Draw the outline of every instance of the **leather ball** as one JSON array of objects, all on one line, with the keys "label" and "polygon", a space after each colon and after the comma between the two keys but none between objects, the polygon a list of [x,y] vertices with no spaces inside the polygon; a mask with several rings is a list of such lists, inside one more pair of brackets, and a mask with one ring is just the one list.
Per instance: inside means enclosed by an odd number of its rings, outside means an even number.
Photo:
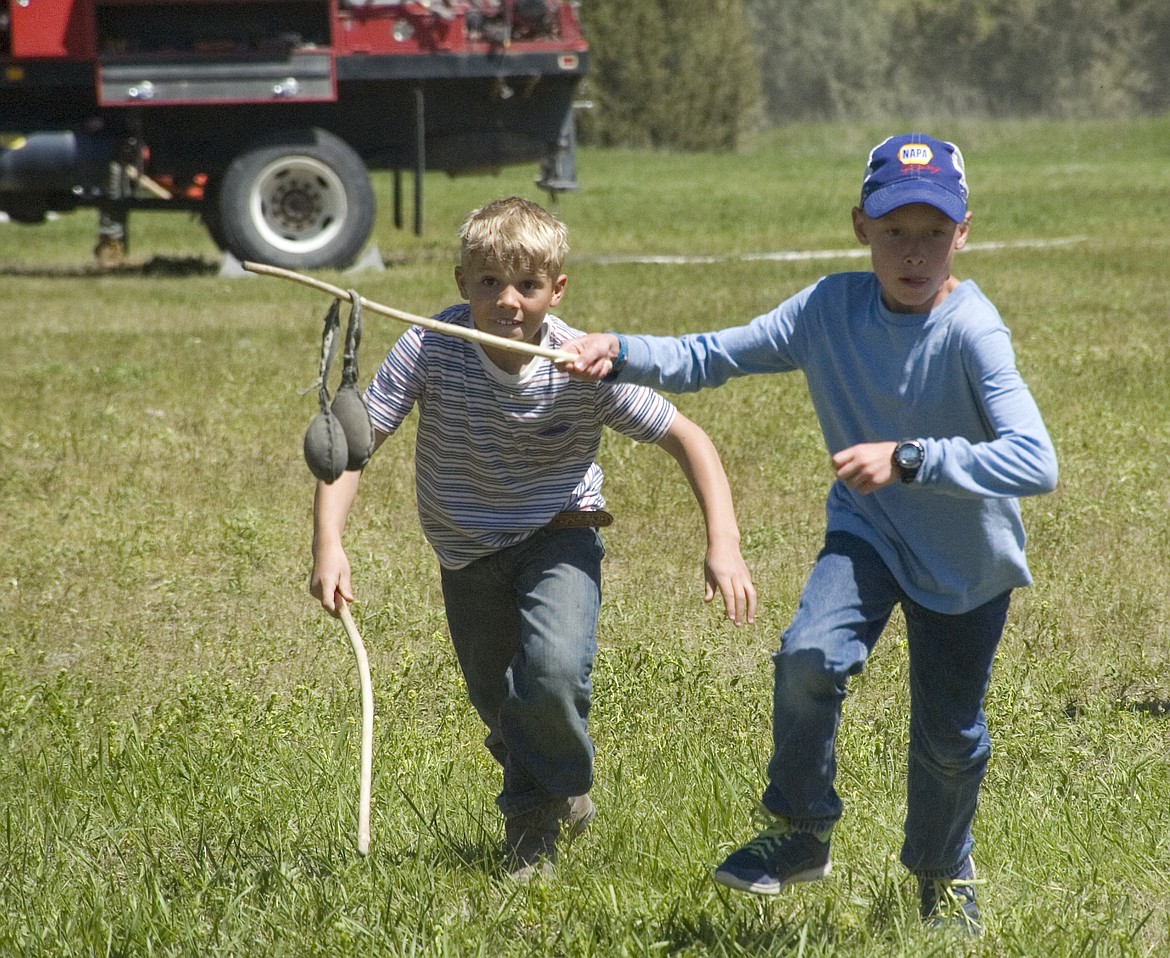
[{"label": "leather ball", "polygon": [[348,463],[348,452],[346,436],[342,426],[335,415],[328,411],[319,413],[313,417],[306,432],[304,440],[304,456],[310,470],[317,479],[327,483],[332,483],[345,471]]},{"label": "leather ball", "polygon": [[373,451],[374,439],[373,428],[367,408],[361,395],[353,384],[342,384],[332,402],[331,411],[340,424],[345,436],[347,448],[347,468],[351,470],[361,469],[368,461]]}]

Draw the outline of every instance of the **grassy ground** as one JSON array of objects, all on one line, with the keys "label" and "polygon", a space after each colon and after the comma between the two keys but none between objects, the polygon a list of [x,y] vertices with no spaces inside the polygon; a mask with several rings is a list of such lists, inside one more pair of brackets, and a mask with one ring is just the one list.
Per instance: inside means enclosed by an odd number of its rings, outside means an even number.
[{"label": "grassy ground", "polygon": [[[132,264],[108,275],[89,267],[95,217],[78,212],[36,229],[0,224],[0,354],[0,955],[1011,955],[1158,955],[1170,945],[1170,486],[1170,289],[1163,274],[1170,249],[1170,121],[1123,125],[967,124],[933,132],[957,138],[968,156],[977,245],[956,264],[999,304],[1061,456],[1059,491],[1024,503],[1035,586],[1016,595],[988,705],[996,749],[975,830],[989,935],[976,944],[934,939],[918,927],[911,883],[896,862],[903,813],[907,706],[903,629],[896,621],[852,689],[839,748],[846,803],[831,878],[766,901],[720,891],[708,874],[725,851],[749,835],[769,742],[771,650],[788,618],[821,536],[828,466],[799,376],[746,380],[678,403],[710,432],[725,457],[763,607],[756,626],[734,631],[700,600],[701,525],[682,479],[661,452],[609,436],[602,452],[612,510],[593,722],[598,749],[595,828],[565,852],[556,881],[517,888],[500,876],[497,782],[447,644],[433,560],[414,519],[410,426],[374,459],[347,535],[378,701],[372,855],[355,854],[358,706],[352,657],[340,628],[306,594],[311,481],[300,455],[326,298],[276,279],[220,279],[211,242],[184,217],[144,214],[133,220]],[[865,263],[851,258],[739,259],[742,254],[853,249],[848,219],[866,149],[888,130],[815,127],[776,132],[738,156],[697,157],[586,151],[579,161],[584,191],[559,202],[574,245],[563,317],[584,328],[672,333],[746,320],[824,273]],[[499,194],[532,191],[530,169],[496,179],[429,180],[425,237],[396,232],[383,212],[375,239],[391,268],[329,279],[379,301],[425,315],[453,301],[452,238],[465,210]],[[363,382],[402,327],[369,315],[363,347]],[[610,259],[650,253],[709,257],[709,262],[647,265]]]}]

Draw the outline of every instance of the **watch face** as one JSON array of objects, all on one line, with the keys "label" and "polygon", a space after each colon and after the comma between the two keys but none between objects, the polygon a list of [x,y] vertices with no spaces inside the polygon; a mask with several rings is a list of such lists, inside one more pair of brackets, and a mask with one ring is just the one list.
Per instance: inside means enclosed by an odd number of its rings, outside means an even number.
[{"label": "watch face", "polygon": [[907,443],[898,447],[897,452],[897,461],[899,466],[903,468],[914,469],[921,465],[923,458],[923,451],[916,445]]}]

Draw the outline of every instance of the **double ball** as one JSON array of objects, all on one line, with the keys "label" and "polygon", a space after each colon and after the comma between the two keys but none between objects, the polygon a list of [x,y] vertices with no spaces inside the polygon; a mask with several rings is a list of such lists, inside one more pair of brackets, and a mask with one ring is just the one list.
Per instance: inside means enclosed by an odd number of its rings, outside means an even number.
[{"label": "double ball", "polygon": [[312,419],[305,434],[303,447],[305,460],[313,476],[326,483],[332,483],[347,470],[360,470],[370,458],[374,445],[373,428],[366,405],[357,387],[358,372],[357,355],[361,334],[361,298],[355,290],[350,290],[351,307],[347,328],[341,385],[331,402],[328,391],[328,374],[336,349],[340,323],[340,300],[335,300],[324,320],[318,389],[320,410]]}]

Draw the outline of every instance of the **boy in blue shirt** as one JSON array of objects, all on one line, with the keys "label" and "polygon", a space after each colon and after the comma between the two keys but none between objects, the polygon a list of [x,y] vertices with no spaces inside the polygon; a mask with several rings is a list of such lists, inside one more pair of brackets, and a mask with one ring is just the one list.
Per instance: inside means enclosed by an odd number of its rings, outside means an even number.
[{"label": "boy in blue shirt", "polygon": [[908,801],[901,861],[918,878],[923,919],[981,930],[975,897],[971,826],[991,747],[982,706],[1013,589],[1030,584],[1017,497],[1052,491],[1058,475],[1054,449],[1034,400],[1016,368],[1008,329],[976,285],[952,276],[953,255],[966,244],[971,218],[963,160],[958,147],[923,134],[887,138],[871,151],[852,223],[858,240],[871,249],[872,271],[829,275],[741,328],[674,338],[594,334],[564,345],[580,357],[565,368],[579,376],[638,383],[677,392],[721,385],[733,376],[802,370],[836,474],[827,498],[827,536],[775,658],[773,750],[762,800],[769,824],[715,870],[716,882],[762,895],[830,873],[830,835],[843,810],[834,784],[836,735],[848,679],[862,670],[895,605],[901,605],[907,625],[911,694]]}]

